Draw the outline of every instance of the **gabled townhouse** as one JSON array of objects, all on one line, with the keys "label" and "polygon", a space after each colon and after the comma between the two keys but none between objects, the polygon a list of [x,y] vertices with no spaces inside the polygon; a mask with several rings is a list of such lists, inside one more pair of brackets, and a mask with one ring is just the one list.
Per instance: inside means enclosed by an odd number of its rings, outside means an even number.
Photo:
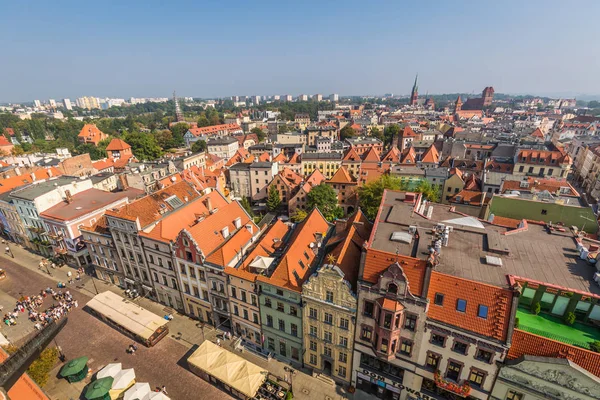
[{"label": "gabled townhouse", "polygon": [[157,293],[153,286],[152,278],[140,236],[140,231],[150,230],[165,217],[178,208],[184,207],[191,201],[199,197],[198,192],[186,182],[179,182],[171,186],[148,195],[130,203],[119,209],[106,211],[107,224],[114,241],[116,252],[120,260],[125,276],[124,280],[128,288],[135,289],[141,294],[158,301]]},{"label": "gabled townhouse", "polygon": [[267,188],[267,193],[271,187],[275,187],[279,192],[280,197],[283,205],[288,205],[291,199],[295,194],[303,181],[302,177],[288,168],[284,168],[277,173],[269,184]]},{"label": "gabled townhouse", "polygon": [[227,275],[223,272],[227,266],[235,266],[242,258],[254,241],[259,232],[258,228],[237,200],[219,207],[213,204],[211,197],[206,197],[205,204],[209,215],[200,215],[193,225],[181,230],[176,240],[175,251],[175,260],[179,270],[180,286],[182,290],[185,311],[189,315],[221,329],[232,330],[230,298],[227,287]]},{"label": "gabled townhouse", "polygon": [[254,351],[263,352],[263,340],[260,316],[260,309],[258,297],[260,292],[256,281],[259,275],[268,274],[269,268],[273,269],[277,255],[282,251],[291,230],[290,226],[278,219],[268,227],[256,241],[254,245],[247,251],[242,260],[235,266],[225,268],[225,273],[228,277],[229,299],[232,309],[232,324],[234,333],[241,338],[245,346],[251,347]]},{"label": "gabled townhouse", "polygon": [[349,138],[345,140],[350,146],[352,148],[360,155],[361,155],[373,148],[379,153],[382,153],[383,149],[383,142],[377,138],[371,137],[361,137],[357,138]]},{"label": "gabled townhouse", "polygon": [[362,161],[361,157],[354,148],[350,147],[343,156],[341,164],[346,167],[348,171],[354,178],[358,178]]},{"label": "gabled townhouse", "polygon": [[44,224],[48,236],[53,247],[54,255],[61,258],[68,264],[79,267],[83,267],[92,262],[91,256],[88,246],[93,248],[93,244],[86,245],[81,228],[93,226],[104,214],[107,209],[120,208],[144,192],[134,189],[118,192],[107,192],[93,188],[72,195],[67,192],[64,200],[41,213],[40,217]]},{"label": "gabled townhouse", "polygon": [[302,285],[317,265],[321,262],[327,240],[333,228],[316,208],[301,222],[296,225],[280,256],[274,262],[273,268],[268,275],[262,275],[258,277],[261,327],[264,338],[263,347],[266,351],[275,354],[278,358],[297,366],[303,365],[303,351],[302,300],[301,295]]},{"label": "gabled townhouse", "polygon": [[92,226],[82,226],[80,230],[88,248],[91,259],[90,265],[93,269],[97,278],[106,282],[114,284],[122,288],[126,288],[125,275],[120,257],[118,256],[114,240],[110,232],[107,221],[105,216],[101,216]]},{"label": "gabled townhouse", "polygon": [[279,171],[279,164],[275,162],[265,161],[261,161],[257,162],[253,162],[250,166],[249,172],[250,174],[250,186],[251,200],[255,202],[261,201],[266,199],[268,195],[268,186]]},{"label": "gabled townhouse", "polygon": [[210,192],[190,202],[184,207],[178,208],[162,219],[155,225],[139,233],[140,239],[145,252],[145,257],[156,293],[158,301],[181,312],[185,312],[181,287],[179,283],[178,268],[174,253],[176,240],[182,229],[186,229],[194,225],[198,219],[210,215],[207,205],[211,205],[216,209],[224,207],[228,204],[225,198],[217,191]]},{"label": "gabled townhouse", "polygon": [[199,140],[203,137],[222,136],[226,135],[243,134],[242,128],[237,124],[221,124],[211,126],[196,128],[191,128],[185,133],[183,137],[187,147],[191,147],[193,143]]},{"label": "gabled townhouse", "polygon": [[295,193],[289,201],[288,204],[288,214],[290,215],[294,213],[298,208],[304,211],[308,211],[308,194],[312,189],[313,187],[317,186],[326,181],[326,177],[322,174],[320,170],[314,170],[298,187]]},{"label": "gabled townhouse", "polygon": [[85,124],[78,135],[79,143],[92,144],[95,146],[100,142],[108,138],[108,135],[103,132],[99,129],[98,129],[96,125],[92,124]]},{"label": "gabled townhouse", "polygon": [[331,179],[326,181],[327,185],[331,186],[336,193],[338,198],[338,205],[343,208],[346,215],[352,214],[357,207],[358,203],[358,196],[357,192],[358,184],[356,180],[352,178],[345,166],[341,166]]},{"label": "gabled townhouse", "polygon": [[40,214],[57,204],[64,201],[67,197],[92,188],[92,183],[90,179],[83,180],[75,177],[61,176],[41,182],[38,182],[13,191],[10,196],[27,232],[28,244],[32,250],[41,254],[47,257],[55,255],[47,233],[45,223],[40,219]]},{"label": "gabled townhouse", "polygon": [[358,303],[357,290],[357,281],[363,243],[367,240],[373,226],[359,210],[346,219],[336,221],[335,233],[327,242],[327,254],[324,261],[302,286],[304,354],[304,365],[313,371],[324,375],[343,385],[350,385],[353,359],[356,315]]},{"label": "gabled townhouse", "polygon": [[207,143],[208,152],[217,156],[221,158],[226,162],[235,155],[239,148],[239,144],[237,140],[233,137],[226,136],[224,137],[217,137],[209,139]]}]

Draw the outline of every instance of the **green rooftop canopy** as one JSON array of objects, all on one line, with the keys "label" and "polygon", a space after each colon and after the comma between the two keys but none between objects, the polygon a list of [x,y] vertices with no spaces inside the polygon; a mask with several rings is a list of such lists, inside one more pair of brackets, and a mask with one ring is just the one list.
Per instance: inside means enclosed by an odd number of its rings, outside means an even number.
[{"label": "green rooftop canopy", "polygon": [[69,361],[62,367],[59,373],[60,377],[66,378],[70,381],[76,381],[84,378],[73,380],[68,378],[73,377],[80,377],[83,373],[83,377],[87,376],[87,367],[88,357],[84,356]]},{"label": "green rooftop canopy", "polygon": [[85,395],[85,399],[89,400],[106,399],[110,399],[109,392],[113,384],[114,378],[110,377],[105,377],[100,379],[96,380],[89,384],[86,390]]}]

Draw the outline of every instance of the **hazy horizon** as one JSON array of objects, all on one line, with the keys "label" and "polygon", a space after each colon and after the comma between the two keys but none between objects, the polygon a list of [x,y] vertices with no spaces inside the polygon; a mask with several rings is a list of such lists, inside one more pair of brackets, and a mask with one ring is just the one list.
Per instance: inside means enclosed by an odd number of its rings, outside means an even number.
[{"label": "hazy horizon", "polygon": [[471,1],[421,4],[399,1],[363,3],[358,1],[285,3],[269,1],[251,3],[187,2],[133,1],[113,4],[74,2],[12,2],[3,5],[5,19],[0,28],[0,41],[5,57],[0,65],[0,102],[25,102],[86,96],[109,97],[170,97],[174,89],[181,96],[212,98],[236,95],[310,94],[375,95],[387,93],[409,94],[416,73],[419,73],[419,94],[478,93],[486,86],[493,86],[497,93],[561,97],[595,98],[600,94],[600,81],[595,78],[600,66],[600,57],[594,56],[596,16],[600,8],[600,2],[582,1],[572,8],[559,1],[502,2],[490,4]]}]

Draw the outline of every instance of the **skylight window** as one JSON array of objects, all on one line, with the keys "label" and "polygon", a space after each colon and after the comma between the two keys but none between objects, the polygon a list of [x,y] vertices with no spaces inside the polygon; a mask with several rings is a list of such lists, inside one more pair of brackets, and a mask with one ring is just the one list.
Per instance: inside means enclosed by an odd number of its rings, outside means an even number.
[{"label": "skylight window", "polygon": [[462,312],[466,312],[467,302],[467,301],[463,299],[459,299],[458,298],[456,307],[457,311]]},{"label": "skylight window", "polygon": [[181,200],[175,195],[172,196],[164,200],[166,201],[165,202],[169,204],[172,208],[177,208],[183,205],[184,204],[182,200]]},{"label": "skylight window", "polygon": [[488,313],[488,307],[480,304],[478,307],[478,317],[485,319],[487,319]]}]

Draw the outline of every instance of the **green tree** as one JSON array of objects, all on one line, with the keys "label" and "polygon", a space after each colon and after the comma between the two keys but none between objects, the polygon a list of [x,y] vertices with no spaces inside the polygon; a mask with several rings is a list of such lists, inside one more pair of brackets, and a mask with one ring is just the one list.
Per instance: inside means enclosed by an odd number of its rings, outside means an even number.
[{"label": "green tree", "polygon": [[536,315],[540,314],[541,308],[540,302],[537,302],[537,301],[531,304],[531,312]]},{"label": "green tree", "polygon": [[600,108],[600,101],[593,100],[589,102],[588,101],[587,107],[592,108]]},{"label": "green tree", "polygon": [[191,147],[191,150],[193,153],[204,152],[207,150],[207,145],[206,141],[202,140],[197,140],[199,141],[194,142]]},{"label": "green tree", "polygon": [[319,185],[312,188],[307,196],[307,205],[309,209],[318,208],[326,219],[330,221],[343,217],[344,213],[343,209],[338,204],[338,200],[337,195],[333,188],[325,183]]},{"label": "green tree", "polygon": [[15,145],[12,150],[12,155],[17,156],[25,154],[25,152],[22,146],[20,145]]},{"label": "green tree", "polygon": [[171,127],[172,136],[173,136],[171,147],[178,147],[182,145],[183,145],[184,141],[183,137],[185,133],[189,130],[189,125],[185,123],[180,122]]},{"label": "green tree", "polygon": [[290,218],[293,222],[298,223],[304,220],[307,216],[307,212],[299,208],[297,208],[294,213],[290,216]]},{"label": "green tree", "polygon": [[398,190],[402,189],[401,181],[398,178],[387,175],[383,175],[377,180],[366,184],[358,188],[359,204],[361,209],[369,220],[373,221],[376,217],[380,205],[384,190]]},{"label": "green tree", "polygon": [[286,133],[291,131],[291,128],[286,124],[282,124],[284,125],[279,125],[278,130],[279,133]]},{"label": "green tree", "polygon": [[357,134],[355,130],[348,124],[341,129],[340,134],[341,140],[343,140],[355,137]]},{"label": "green tree", "polygon": [[249,200],[248,197],[242,197],[240,204],[245,210],[249,215],[251,217],[255,216],[253,211]]},{"label": "green tree", "polygon": [[377,127],[373,127],[372,129],[371,127],[370,134],[371,136],[380,140],[383,141],[384,139],[383,133]]},{"label": "green tree", "polygon": [[155,132],[154,135],[159,146],[163,149],[169,149],[173,147],[173,135],[171,131],[169,130],[162,130]]},{"label": "green tree", "polygon": [[438,185],[432,185],[429,181],[425,180],[421,180],[418,185],[414,192],[422,193],[425,198],[429,201],[438,202],[440,197],[440,191]]},{"label": "green tree", "polygon": [[197,123],[198,123],[198,127],[206,127],[210,125],[210,122],[206,116],[204,114],[200,116]]},{"label": "green tree", "polygon": [[92,144],[88,143],[84,144],[80,144],[76,149],[77,154],[84,154],[88,153],[89,154],[91,159],[95,161],[96,160],[102,159],[106,157],[107,155],[106,151],[101,148],[102,147],[97,147]]},{"label": "green tree", "polygon": [[274,211],[278,209],[281,204],[281,200],[279,191],[274,184],[273,186],[270,186],[268,192],[268,196],[266,204],[269,211]]},{"label": "green tree", "polygon": [[162,156],[163,152],[153,135],[137,132],[132,132],[124,135],[123,139],[132,147],[132,151],[138,160],[145,161],[154,160]]},{"label": "green tree", "polygon": [[250,132],[256,135],[259,141],[260,142],[261,142],[265,139],[266,135],[264,131],[261,129],[257,127],[254,127]]},{"label": "green tree", "polygon": [[590,342],[590,349],[595,352],[600,353],[600,340],[598,341]]},{"label": "green tree", "polygon": [[392,124],[385,127],[383,135],[384,139],[384,145],[391,144],[395,136],[399,134],[400,130],[400,126],[396,124]]},{"label": "green tree", "polygon": [[54,367],[58,360],[58,350],[54,347],[49,347],[42,351],[38,359],[32,362],[27,371],[28,374],[31,378],[34,381],[41,387],[45,386],[48,381],[50,372]]}]

